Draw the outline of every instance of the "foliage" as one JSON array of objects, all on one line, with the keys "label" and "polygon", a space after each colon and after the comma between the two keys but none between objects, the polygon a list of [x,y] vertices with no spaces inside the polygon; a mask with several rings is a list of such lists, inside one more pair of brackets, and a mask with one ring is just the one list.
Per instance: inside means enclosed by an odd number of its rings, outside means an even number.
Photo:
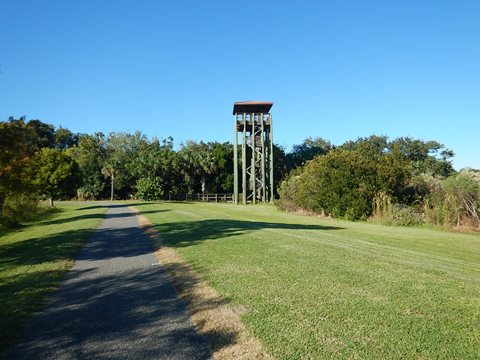
[{"label": "foliage", "polygon": [[[349,219],[379,218],[374,206],[374,198],[380,194],[387,195],[395,212],[383,217],[385,222],[415,222],[420,218],[426,222],[449,226],[478,226],[478,197],[467,183],[479,178],[479,172],[469,169],[470,179],[456,178],[452,165],[453,151],[436,141],[403,137],[391,140],[386,136],[371,135],[334,146],[326,139],[310,136],[287,152],[283,146],[273,144],[274,184],[275,197],[280,197],[277,203],[282,209],[295,211],[301,209]],[[233,147],[230,143],[187,141],[176,151],[172,138],[150,139],[142,133],[115,132],[108,134],[74,134],[70,130],[35,120],[11,119],[0,123],[0,216],[6,200],[27,194],[34,195],[47,192],[46,179],[50,176],[57,177],[56,167],[39,167],[39,155],[46,150],[61,152],[78,164],[79,176],[55,195],[91,199],[161,198],[168,194],[204,193],[231,193],[233,189]]]},{"label": "foliage", "polygon": [[146,136],[139,132],[132,134],[122,132],[117,133],[110,133],[106,145],[106,158],[103,165],[103,172],[105,176],[109,180],[117,198],[131,198],[135,192],[134,187],[136,179],[133,171],[131,171],[134,163],[140,151],[147,141]]},{"label": "foliage", "polygon": [[390,218],[386,220],[385,224],[395,226],[415,226],[419,225],[423,223],[423,215],[418,211],[415,208],[400,204],[393,205],[392,214]]},{"label": "foliage", "polygon": [[27,192],[32,188],[31,177],[31,167],[33,151],[28,145],[28,135],[24,119],[16,120],[12,118],[7,122],[0,122],[0,217],[2,214],[3,206],[8,196],[12,196]]},{"label": "foliage", "polygon": [[53,200],[63,196],[72,197],[80,179],[80,172],[77,163],[69,156],[64,151],[50,148],[43,148],[38,152],[34,158],[35,175],[34,184],[38,186],[39,192],[46,195],[50,198],[53,207]]},{"label": "foliage", "polygon": [[137,191],[136,193],[136,197],[142,200],[149,201],[162,199],[164,193],[162,186],[163,183],[160,177],[148,177],[146,178],[141,178],[137,181],[135,186]]},{"label": "foliage", "polygon": [[451,163],[454,153],[452,150],[445,148],[445,146],[436,141],[424,141],[407,137],[401,137],[393,141],[388,145],[390,149],[397,149],[406,158],[410,161],[416,174],[429,174],[433,176],[447,177],[455,173]]},{"label": "foliage", "polygon": [[6,198],[3,211],[3,220],[4,224],[8,227],[12,227],[19,224],[21,222],[28,221],[33,219],[37,213],[39,200],[35,194],[16,193]]},{"label": "foliage", "polygon": [[293,145],[292,151],[285,155],[285,160],[289,169],[293,169],[303,164],[307,161],[313,159],[314,157],[327,154],[333,147],[329,141],[319,137],[314,138],[308,137],[300,144]]},{"label": "foliage", "polygon": [[78,135],[78,144],[72,148],[69,149],[71,155],[79,165],[82,179],[81,185],[77,190],[77,198],[84,200],[90,200],[99,199],[105,197],[105,181],[101,171],[106,158],[106,140],[104,134],[100,133],[96,133],[93,135],[82,134]]},{"label": "foliage", "polygon": [[[436,141],[425,141],[406,137],[390,140],[385,136],[372,136],[349,141],[336,148],[332,147],[328,151],[308,161],[296,171],[295,178],[288,177],[281,185],[278,205],[283,209],[304,209],[336,217],[343,217],[354,220],[370,218],[392,225],[414,225],[425,222],[451,226],[460,224],[477,227],[479,210],[473,185],[467,186],[465,179],[456,177],[451,162],[454,153]],[[308,148],[307,146],[298,146],[293,148],[300,154],[307,153],[297,150]],[[470,175],[470,182],[478,175]],[[476,174],[473,170],[469,174]]]},{"label": "foliage", "polygon": [[400,198],[402,189],[406,184],[409,178],[409,169],[405,161],[394,154],[372,156],[370,152],[364,149],[346,150],[340,148],[330,151],[326,156],[318,157],[308,162],[300,176],[296,198],[298,207],[336,217],[344,217],[352,220],[365,219],[372,214],[372,202],[376,194],[382,191],[394,198]]},{"label": "foliage", "polygon": [[297,198],[299,189],[301,168],[298,168],[294,170],[282,181],[278,190],[279,198],[276,203],[279,208],[285,211],[296,211],[300,209],[300,208],[297,202]]},{"label": "foliage", "polygon": [[479,216],[480,212],[480,181],[474,172],[466,171],[450,177],[443,181],[437,180],[430,183],[430,192],[424,203],[424,210],[427,221],[435,224],[448,226],[480,228],[480,222]]},{"label": "foliage", "polygon": [[383,192],[381,192],[375,196],[373,202],[373,212],[371,218],[371,220],[380,222],[386,225],[395,226],[415,226],[423,223],[423,217],[421,212],[412,207],[401,204],[396,204],[392,203],[391,198]]},{"label": "foliage", "polygon": [[233,146],[229,143],[207,142],[209,143],[188,141],[180,147],[178,154],[181,168],[185,184],[189,192],[210,192],[212,193],[233,192],[233,179],[232,175],[233,169]]}]

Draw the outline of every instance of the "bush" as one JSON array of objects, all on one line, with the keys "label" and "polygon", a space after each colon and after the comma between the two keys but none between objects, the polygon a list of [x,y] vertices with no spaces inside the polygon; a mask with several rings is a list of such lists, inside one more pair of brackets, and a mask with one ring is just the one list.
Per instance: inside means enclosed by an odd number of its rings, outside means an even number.
[{"label": "bush", "polygon": [[149,201],[162,199],[164,193],[163,188],[163,183],[161,178],[157,177],[153,177],[149,178],[141,178],[137,181],[135,186],[137,190],[136,197],[142,200]]},{"label": "bush", "polygon": [[295,181],[289,180],[282,185],[280,193],[280,199],[291,208],[296,207],[336,217],[342,217],[352,220],[366,219],[371,216],[373,211],[372,202],[376,194],[383,192],[393,198],[398,198],[408,182],[411,174],[408,164],[395,154],[377,155],[373,156],[358,150],[350,150],[336,149],[323,156],[315,158],[307,163]]},{"label": "bush", "polygon": [[38,199],[36,196],[27,194],[15,194],[6,197],[1,218],[1,222],[4,227],[8,228],[13,227],[18,225],[22,222],[31,220],[35,218],[38,214]]},{"label": "bush", "polygon": [[373,200],[373,212],[371,220],[380,222],[387,225],[394,226],[414,226],[423,223],[424,217],[422,212],[403,204],[393,204],[391,198],[383,192],[378,193]]},{"label": "bush", "polygon": [[423,215],[421,212],[417,211],[413,208],[405,205],[400,204],[396,204],[392,206],[391,213],[389,217],[385,222],[386,225],[397,226],[415,226],[419,225],[423,223]]},{"label": "bush", "polygon": [[443,181],[437,180],[431,183],[430,192],[429,196],[424,200],[424,209],[426,222],[439,225],[476,228],[480,227],[480,182],[477,178],[475,173],[471,172],[464,172],[450,177]]},{"label": "bush", "polygon": [[279,195],[279,199],[275,203],[281,210],[288,211],[298,211],[299,209],[297,198],[299,181],[300,177],[297,173],[300,173],[300,168],[297,170],[292,172],[282,181],[278,190]]},{"label": "bush", "polygon": [[446,179],[444,186],[446,197],[449,201],[456,216],[456,226],[469,225],[480,226],[480,182],[468,173],[464,173],[456,176],[452,176]]}]

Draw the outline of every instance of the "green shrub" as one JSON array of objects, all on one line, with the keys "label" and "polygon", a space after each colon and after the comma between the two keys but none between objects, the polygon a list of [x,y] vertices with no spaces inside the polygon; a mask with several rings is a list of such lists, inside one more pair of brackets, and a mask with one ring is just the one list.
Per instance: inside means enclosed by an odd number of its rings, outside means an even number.
[{"label": "green shrub", "polygon": [[389,217],[385,222],[385,224],[393,226],[414,226],[419,225],[423,223],[423,215],[421,212],[417,211],[412,207],[400,204],[396,204],[392,206],[391,213]]},{"label": "green shrub", "polygon": [[470,227],[476,228],[480,227],[480,181],[471,173],[467,172],[452,176],[443,181],[437,180],[431,188],[429,196],[424,203],[424,209],[426,222],[443,226]]},{"label": "green shrub", "polygon": [[6,229],[18,226],[23,222],[30,221],[36,218],[39,214],[44,212],[44,208],[39,207],[39,201],[37,195],[25,194],[12,194],[7,196],[3,207],[3,211],[0,220],[2,227]]},{"label": "green shrub", "polygon": [[137,190],[136,197],[142,200],[150,201],[154,200],[158,200],[162,199],[164,192],[162,179],[158,177],[151,177],[147,178],[141,178],[137,181],[135,186]]},{"label": "green shrub", "polygon": [[373,208],[372,203],[376,194],[382,192],[395,199],[400,198],[402,189],[406,186],[411,176],[409,165],[396,154],[374,155],[357,150],[334,149],[326,155],[313,159],[306,164],[298,178],[294,183],[290,180],[282,184],[280,199],[284,196],[286,204],[293,202],[297,207],[335,217],[342,217],[352,220],[366,219],[372,215]]},{"label": "green shrub", "polygon": [[392,203],[391,197],[382,192],[378,193],[373,200],[373,212],[371,220],[380,222],[387,225],[394,226],[414,226],[423,223],[424,219],[423,213],[411,207],[401,204],[396,204]]},{"label": "green shrub", "polygon": [[301,173],[300,168],[296,168],[299,169],[292,172],[282,181],[278,190],[279,195],[279,199],[275,203],[281,210],[288,211],[295,211],[299,210],[298,202],[297,198],[299,181],[300,177],[297,173]]}]

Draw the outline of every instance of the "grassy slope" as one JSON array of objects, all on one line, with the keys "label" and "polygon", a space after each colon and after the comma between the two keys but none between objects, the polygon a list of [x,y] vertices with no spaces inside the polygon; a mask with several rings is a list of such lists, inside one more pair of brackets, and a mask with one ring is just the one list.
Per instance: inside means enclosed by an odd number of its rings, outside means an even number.
[{"label": "grassy slope", "polygon": [[[174,248],[228,300],[246,306],[249,310],[242,318],[250,330],[261,339],[272,355],[280,359],[329,358],[479,358],[480,351],[480,235],[452,233],[422,229],[387,227],[364,223],[353,223],[282,213],[269,206],[237,206],[232,205],[164,203],[139,206],[156,225],[166,244]],[[165,210],[153,214],[148,210]]]},{"label": "grassy slope", "polygon": [[104,215],[105,210],[100,207],[78,205],[60,205],[62,211],[52,215],[47,219],[37,221],[25,226],[18,230],[7,233],[0,237],[0,297],[1,301],[0,312],[0,352],[13,343],[19,330],[28,317],[44,302],[49,292],[53,290],[63,275],[73,264],[72,256],[76,254],[86,238],[90,235],[99,224]]}]

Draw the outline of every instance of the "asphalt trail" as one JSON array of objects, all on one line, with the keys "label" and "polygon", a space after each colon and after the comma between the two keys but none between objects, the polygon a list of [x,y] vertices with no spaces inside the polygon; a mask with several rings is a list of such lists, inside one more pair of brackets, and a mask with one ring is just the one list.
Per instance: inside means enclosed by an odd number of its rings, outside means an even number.
[{"label": "asphalt trail", "polygon": [[5,354],[5,359],[201,359],[210,359],[207,339],[196,334],[187,312],[185,304],[179,300],[171,282],[153,254],[152,245],[139,226],[135,215],[128,207],[121,205],[110,205],[105,219],[93,237],[89,240],[77,259],[76,263],[46,306],[27,323],[16,346]]}]

